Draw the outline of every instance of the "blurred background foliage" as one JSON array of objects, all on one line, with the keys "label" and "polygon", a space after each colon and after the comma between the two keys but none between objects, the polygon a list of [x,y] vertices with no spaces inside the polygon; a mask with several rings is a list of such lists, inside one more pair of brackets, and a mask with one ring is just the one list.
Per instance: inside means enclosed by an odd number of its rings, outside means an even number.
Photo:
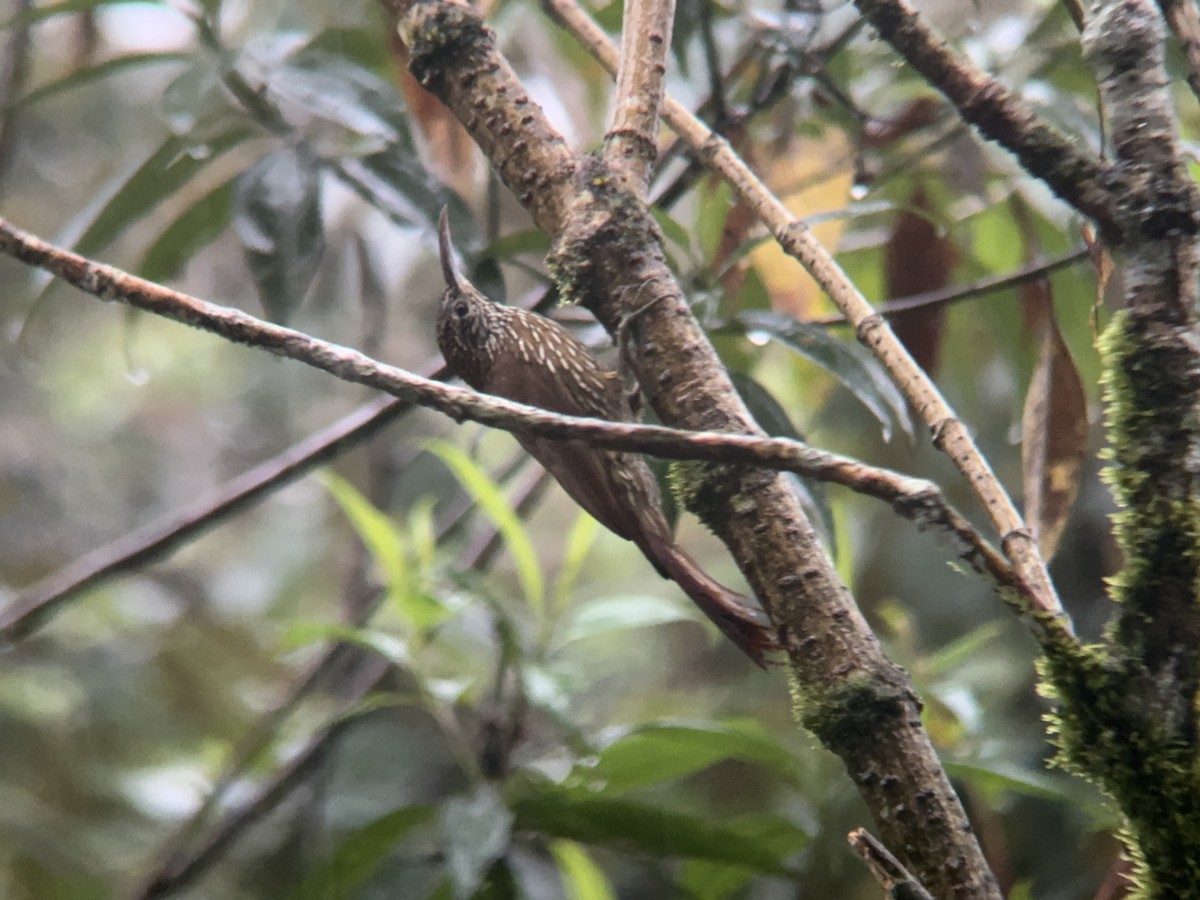
[{"label": "blurred background foliage", "polygon": [[[716,636],[630,546],[599,529],[530,466],[509,437],[415,410],[326,466],[207,526],[172,553],[70,597],[0,656],[0,894],[11,900],[126,896],[360,898],[391,897],[876,897],[879,890],[844,845],[846,831],[868,822],[840,763],[792,724],[784,671],[759,672]],[[441,107],[412,84],[379,4],[258,1],[189,3],[14,2],[4,20],[0,211],[19,225],[139,274],[415,369],[434,365],[433,316],[440,288],[432,223],[449,203],[456,240],[478,284],[514,304],[546,303],[545,241]],[[1081,224],[997,150],[976,140],[925,84],[860,27],[853,7],[840,2],[736,5],[680,0],[669,90],[722,129],[797,213],[808,218],[868,296],[879,302],[967,285],[1073,252],[1046,280],[916,307],[892,321],[968,423],[1005,482],[1057,542],[1052,572],[1083,634],[1096,634],[1107,615],[1102,579],[1117,567],[1098,470],[1096,319],[1104,320],[1103,280],[1084,257]],[[373,399],[321,373],[79,295],[6,259],[0,260],[0,601],[15,609],[40,579],[130,533],[202,504],[224,484]],[[864,613],[924,695],[927,721],[1005,889],[1015,897],[1096,897],[1117,856],[1112,817],[1088,786],[1049,769],[1030,640],[986,584],[954,563],[953,550],[872,501],[797,481]],[[899,396],[845,329],[825,322],[831,305],[757,230],[725,186],[670,151],[653,186],[668,250],[698,314],[765,428],[942,483],[951,500],[978,519],[961,482],[913,425]],[[1094,96],[1069,18],[1057,3],[922,4],[954,41],[1063,129],[1099,146]],[[537,101],[578,148],[602,137],[609,84],[596,64],[531,1],[504,0],[488,13],[501,42]],[[718,578],[739,583],[723,548],[684,516],[681,538]],[[557,312],[600,348],[608,341],[579,309]],[[605,28],[619,27],[619,2],[592,9]],[[1045,491],[1047,470],[1066,471],[1067,491]]]}]

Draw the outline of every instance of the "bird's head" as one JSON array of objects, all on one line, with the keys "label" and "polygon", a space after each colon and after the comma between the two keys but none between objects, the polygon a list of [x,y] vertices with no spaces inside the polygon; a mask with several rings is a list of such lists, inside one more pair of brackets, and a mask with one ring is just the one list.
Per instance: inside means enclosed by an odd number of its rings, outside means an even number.
[{"label": "bird's head", "polygon": [[474,286],[459,269],[455,261],[448,219],[447,209],[443,207],[439,220],[439,248],[441,265],[446,286],[439,303],[436,332],[438,345],[450,370],[473,386],[487,363],[489,340],[493,335],[501,309]]}]

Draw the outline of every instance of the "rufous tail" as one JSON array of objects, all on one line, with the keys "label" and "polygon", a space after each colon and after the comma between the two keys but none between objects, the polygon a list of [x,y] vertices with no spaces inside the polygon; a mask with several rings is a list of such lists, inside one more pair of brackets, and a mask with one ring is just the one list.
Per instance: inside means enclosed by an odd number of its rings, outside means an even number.
[{"label": "rufous tail", "polygon": [[661,548],[655,561],[669,578],[678,584],[703,613],[734,643],[761,668],[767,668],[765,655],[768,651],[782,649],[764,614],[745,605],[746,598],[715,581],[678,545],[672,544]]}]

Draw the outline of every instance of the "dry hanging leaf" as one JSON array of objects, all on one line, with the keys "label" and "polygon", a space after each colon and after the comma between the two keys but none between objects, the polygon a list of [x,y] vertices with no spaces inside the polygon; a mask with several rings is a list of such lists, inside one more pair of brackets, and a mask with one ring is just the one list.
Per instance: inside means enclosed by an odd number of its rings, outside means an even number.
[{"label": "dry hanging leaf", "polygon": [[391,27],[391,46],[397,80],[411,118],[427,141],[430,166],[441,180],[451,186],[462,197],[473,196],[477,173],[481,171],[482,158],[468,132],[449,109],[439,100],[421,86],[408,70],[408,53],[395,27]]},{"label": "dry hanging leaf", "polygon": [[[918,183],[910,195],[907,208],[901,213],[885,246],[885,279],[886,295],[889,300],[941,289],[947,285],[957,257],[957,251],[950,239],[931,221],[932,204],[924,186]],[[935,374],[939,362],[946,308],[939,303],[892,314],[889,319],[893,330],[917,363],[928,373]]]},{"label": "dry hanging leaf", "polygon": [[1039,326],[1041,347],[1038,360],[1026,399],[1022,423],[1022,458],[1025,518],[1038,541],[1042,556],[1048,560],[1054,555],[1078,493],[1088,436],[1087,401],[1081,378],[1053,314],[1049,282],[1042,280],[1021,287],[1022,300],[1028,308],[1039,307],[1044,311]]}]

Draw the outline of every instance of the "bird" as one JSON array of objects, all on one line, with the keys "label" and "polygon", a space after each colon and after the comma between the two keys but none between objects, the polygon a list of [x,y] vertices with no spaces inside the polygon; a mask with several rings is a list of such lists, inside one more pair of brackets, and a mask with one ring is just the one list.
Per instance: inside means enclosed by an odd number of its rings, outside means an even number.
[{"label": "bird", "polygon": [[[630,398],[619,373],[604,368],[580,340],[556,321],[519,308],[497,304],[473,286],[455,265],[447,212],[443,208],[439,223],[439,252],[446,287],[439,302],[436,326],[437,342],[449,371],[475,390],[557,413],[626,422],[635,420]],[[718,629],[758,665],[766,668],[765,653],[780,647],[762,613],[746,605],[746,598],[714,580],[679,546],[663,511],[661,491],[651,470],[641,455],[596,447],[580,440],[556,440],[515,432],[518,443],[554,477],[570,497],[607,529],[636,545],[660,575],[675,582]]]}]

